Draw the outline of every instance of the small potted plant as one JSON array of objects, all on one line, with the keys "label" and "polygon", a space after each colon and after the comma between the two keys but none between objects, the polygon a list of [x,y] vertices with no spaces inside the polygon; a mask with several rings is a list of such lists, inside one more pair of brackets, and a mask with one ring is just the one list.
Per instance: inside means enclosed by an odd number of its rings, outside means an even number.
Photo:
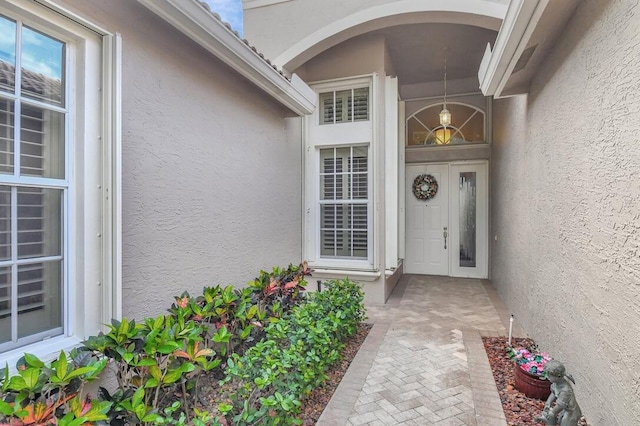
[{"label": "small potted plant", "polygon": [[538,352],[535,348],[528,348],[520,347],[518,348],[508,348],[508,354],[515,362],[514,372],[515,380],[515,387],[529,397],[545,400],[550,393],[550,383],[546,378],[545,364],[551,359],[548,353]]}]

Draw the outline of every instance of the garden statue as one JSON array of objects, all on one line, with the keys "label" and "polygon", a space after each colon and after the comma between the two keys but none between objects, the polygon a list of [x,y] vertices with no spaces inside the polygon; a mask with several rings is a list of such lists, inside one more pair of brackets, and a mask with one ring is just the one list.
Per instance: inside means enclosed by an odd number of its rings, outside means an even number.
[{"label": "garden statue", "polygon": [[[576,426],[582,415],[581,410],[576,400],[573,389],[569,380],[575,384],[573,377],[567,373],[563,364],[555,360],[550,360],[545,366],[547,377],[551,383],[551,393],[546,402],[542,414],[537,420],[543,421],[548,426]],[[555,400],[555,404],[552,408],[552,406]]]}]

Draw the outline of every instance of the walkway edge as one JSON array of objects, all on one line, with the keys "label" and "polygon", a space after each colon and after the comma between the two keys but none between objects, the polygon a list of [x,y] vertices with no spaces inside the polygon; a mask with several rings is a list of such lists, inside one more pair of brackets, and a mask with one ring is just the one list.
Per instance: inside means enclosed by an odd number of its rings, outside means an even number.
[{"label": "walkway edge", "polygon": [[374,324],[365,340],[350,365],[340,383],[316,424],[318,426],[333,426],[346,424],[351,414],[364,385],[374,360],[389,328],[390,324],[379,323]]},{"label": "walkway edge", "polygon": [[463,335],[467,356],[474,407],[477,426],[506,426],[507,424],[502,405],[482,339],[480,331],[475,329],[463,329]]}]

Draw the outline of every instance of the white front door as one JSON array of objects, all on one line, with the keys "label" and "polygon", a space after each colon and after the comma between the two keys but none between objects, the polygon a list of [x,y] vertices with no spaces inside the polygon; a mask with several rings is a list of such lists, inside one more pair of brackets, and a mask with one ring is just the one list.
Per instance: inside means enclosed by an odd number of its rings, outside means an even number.
[{"label": "white front door", "polygon": [[[429,165],[407,165],[405,174],[407,191],[406,198],[406,257],[404,267],[405,273],[436,275],[449,275],[448,243],[443,234],[448,231],[449,201],[448,181],[449,167],[446,163]],[[418,199],[413,193],[413,185],[415,178],[423,174],[432,175],[438,185],[438,190],[434,197],[426,201]]]},{"label": "white front door", "polygon": [[[404,268],[405,273],[433,275],[445,275],[459,277],[487,278],[488,274],[488,168],[487,161],[438,164],[414,165],[406,165],[406,223],[405,236],[406,246]],[[423,174],[431,175],[438,182],[438,190],[436,196],[426,201],[418,199],[413,192],[414,179]]]}]

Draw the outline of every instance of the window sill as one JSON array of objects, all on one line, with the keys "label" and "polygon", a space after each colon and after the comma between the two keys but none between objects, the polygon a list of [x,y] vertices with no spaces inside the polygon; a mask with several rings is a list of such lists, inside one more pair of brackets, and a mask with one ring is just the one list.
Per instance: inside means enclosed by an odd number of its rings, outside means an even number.
[{"label": "window sill", "polygon": [[76,347],[80,346],[82,342],[80,338],[74,337],[57,336],[46,340],[9,351],[0,354],[0,366],[9,365],[9,374],[14,374],[16,370],[15,366],[17,361],[23,356],[25,352],[36,356],[41,360],[46,363],[55,359],[63,349],[66,353]]},{"label": "window sill", "polygon": [[[381,275],[380,271],[368,270],[346,269],[317,268],[312,268],[312,277],[322,279],[333,278],[341,276],[349,277],[357,281],[362,281],[371,282],[377,280]],[[310,279],[306,281],[311,281]]]}]

